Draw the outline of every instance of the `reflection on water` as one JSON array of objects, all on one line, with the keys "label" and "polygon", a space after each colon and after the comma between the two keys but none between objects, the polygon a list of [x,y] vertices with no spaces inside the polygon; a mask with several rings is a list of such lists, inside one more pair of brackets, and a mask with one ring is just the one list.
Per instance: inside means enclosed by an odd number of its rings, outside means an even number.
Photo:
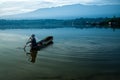
[{"label": "reflection on water", "polygon": [[25,54],[30,58],[28,60],[33,63],[35,63],[37,54],[39,52],[36,50],[32,50],[28,53]]},{"label": "reflection on water", "polygon": [[[57,29],[25,29],[19,30],[21,29],[9,30],[0,30],[0,65],[1,63],[0,70],[0,79],[3,80],[15,80],[13,79],[20,80],[119,80],[120,78],[120,42],[119,44],[120,38],[120,31],[119,29],[114,31],[111,29],[100,29],[94,28],[86,29],[66,28],[59,28]],[[54,45],[49,46],[39,51],[28,52],[27,56],[23,49],[26,42],[31,33],[32,33],[36,34],[37,40],[38,41],[49,35],[53,35],[54,37]],[[29,56],[30,60],[29,62],[28,60],[28,56]],[[34,62],[36,63],[32,64],[30,61]]]}]

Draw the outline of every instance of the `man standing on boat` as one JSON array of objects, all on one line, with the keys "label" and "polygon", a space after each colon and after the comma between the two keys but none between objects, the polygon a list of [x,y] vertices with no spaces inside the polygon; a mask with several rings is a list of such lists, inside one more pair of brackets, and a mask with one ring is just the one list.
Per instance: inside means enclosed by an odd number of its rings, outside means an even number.
[{"label": "man standing on boat", "polygon": [[30,43],[31,43],[30,46],[31,46],[31,50],[33,50],[37,49],[37,45],[35,35],[33,33],[30,38],[29,38],[27,43],[26,44],[26,45]]},{"label": "man standing on boat", "polygon": [[[32,34],[30,38],[29,38],[27,43],[26,44],[24,48],[24,50],[26,53],[26,54],[31,56],[30,59],[31,62],[34,63],[35,63],[36,58],[38,50],[37,49],[38,46],[37,45],[36,39],[34,34]],[[30,43],[30,48],[31,46],[30,51],[31,52],[26,52],[26,48],[25,50],[26,46]]]}]

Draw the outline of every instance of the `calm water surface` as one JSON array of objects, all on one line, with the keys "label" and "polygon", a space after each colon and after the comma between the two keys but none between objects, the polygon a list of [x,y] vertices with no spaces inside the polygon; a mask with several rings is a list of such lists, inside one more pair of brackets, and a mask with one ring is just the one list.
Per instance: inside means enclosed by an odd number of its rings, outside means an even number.
[{"label": "calm water surface", "polygon": [[[111,29],[100,29],[94,28],[86,29],[66,28],[58,28],[56,29],[16,29],[0,30],[0,80],[120,80],[120,31],[119,29],[114,31]],[[29,60],[29,56],[27,56],[23,49],[24,46],[29,36],[34,33],[36,35],[37,41],[38,41],[50,35],[54,36],[54,44],[40,51],[38,51],[35,63],[31,63]]]}]

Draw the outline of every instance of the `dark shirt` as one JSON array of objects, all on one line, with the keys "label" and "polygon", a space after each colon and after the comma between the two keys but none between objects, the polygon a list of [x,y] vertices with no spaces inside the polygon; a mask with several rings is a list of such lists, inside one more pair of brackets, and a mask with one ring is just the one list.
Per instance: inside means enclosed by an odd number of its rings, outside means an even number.
[{"label": "dark shirt", "polygon": [[31,41],[31,47],[33,48],[37,47],[36,39],[34,38],[32,38]]}]

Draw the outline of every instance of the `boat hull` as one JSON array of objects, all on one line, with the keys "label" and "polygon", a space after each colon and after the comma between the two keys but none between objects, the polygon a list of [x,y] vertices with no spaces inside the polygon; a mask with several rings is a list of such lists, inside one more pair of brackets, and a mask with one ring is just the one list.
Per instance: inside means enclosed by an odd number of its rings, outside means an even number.
[{"label": "boat hull", "polygon": [[38,50],[40,50],[52,44],[53,44],[53,36],[49,36],[45,38],[38,42],[37,41],[37,46]]}]

